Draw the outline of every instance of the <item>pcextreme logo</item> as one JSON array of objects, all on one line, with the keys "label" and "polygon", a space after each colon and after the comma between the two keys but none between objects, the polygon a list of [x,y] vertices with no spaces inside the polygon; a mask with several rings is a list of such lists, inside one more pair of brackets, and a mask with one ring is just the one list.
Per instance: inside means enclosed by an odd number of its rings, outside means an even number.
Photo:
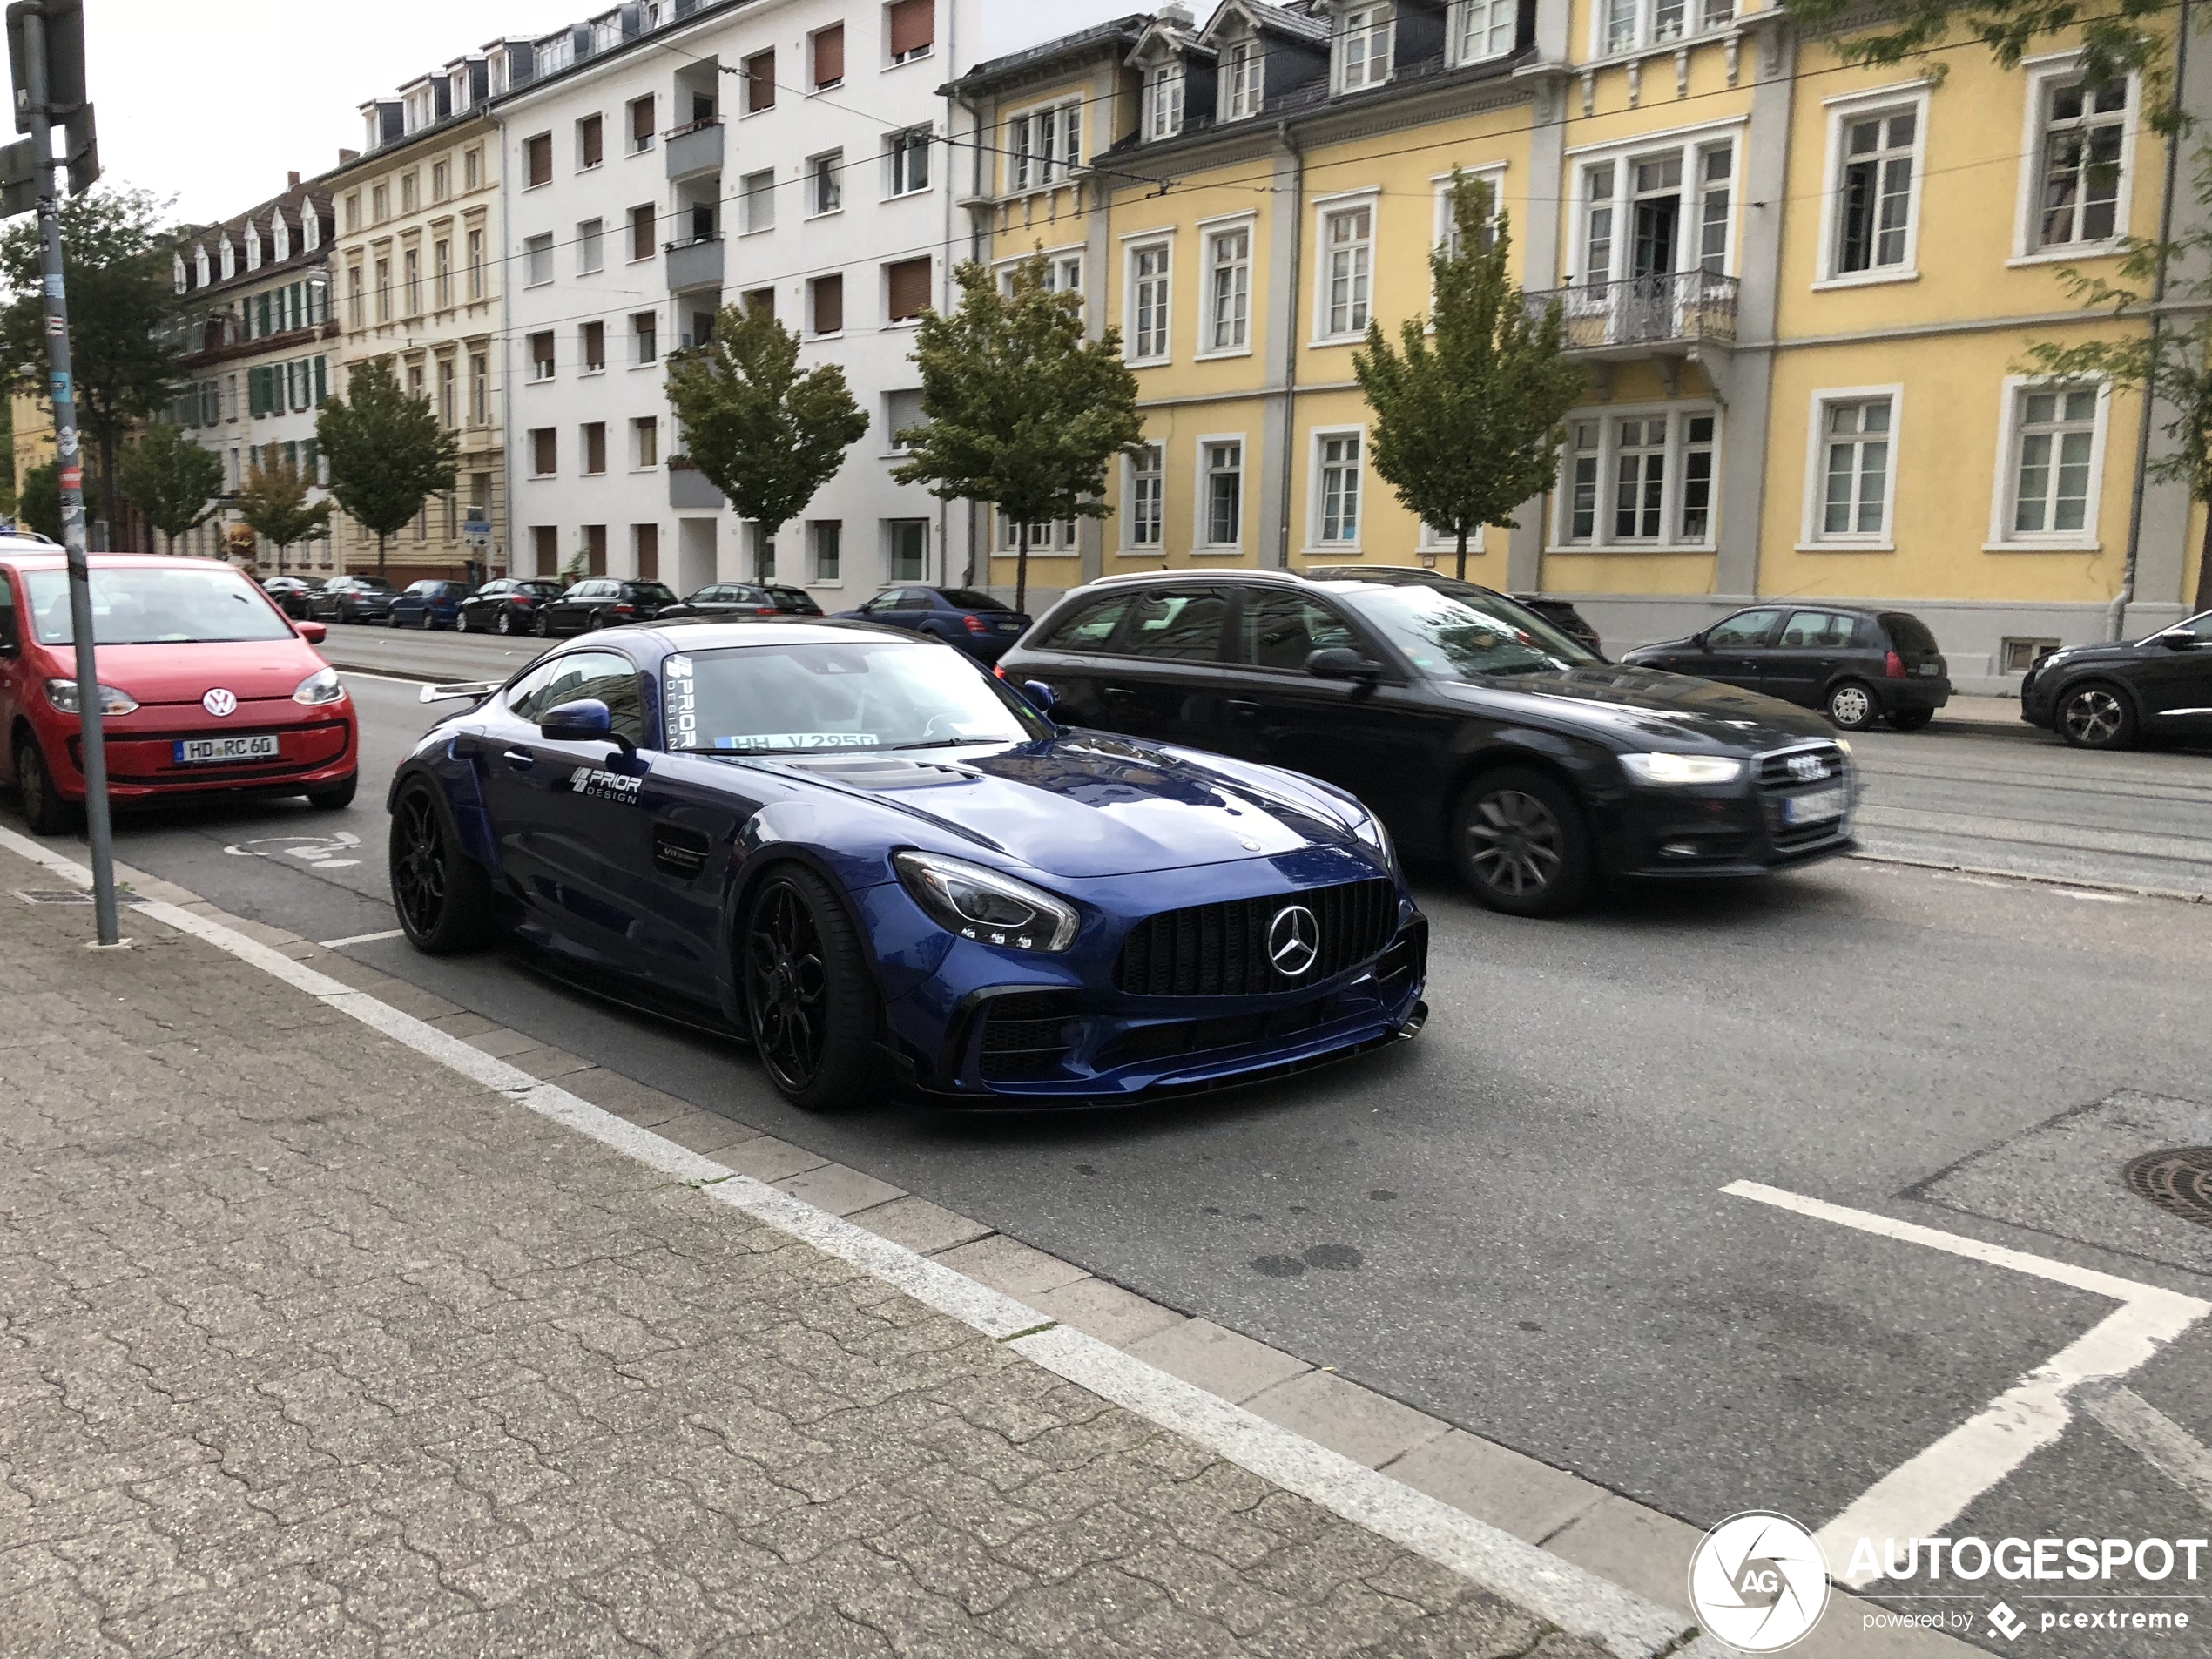
[{"label": "pcextreme logo", "polygon": [[1746,1653],[1771,1653],[1791,1647],[1815,1629],[1830,1595],[1825,1554],[1811,1534],[1795,1521],[1775,1513],[1752,1511],[1730,1516],[1708,1532],[1693,1554],[1689,1575],[1689,1602],[1703,1628],[1720,1642]]}]

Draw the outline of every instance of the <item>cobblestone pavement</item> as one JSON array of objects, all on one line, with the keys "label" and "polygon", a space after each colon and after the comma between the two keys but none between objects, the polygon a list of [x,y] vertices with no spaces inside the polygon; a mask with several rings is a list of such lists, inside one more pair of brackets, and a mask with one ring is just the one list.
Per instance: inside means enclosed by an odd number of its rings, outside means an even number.
[{"label": "cobblestone pavement", "polygon": [[130,951],[88,952],[89,908],[22,902],[51,877],[0,855],[0,1648],[10,1655],[947,1655],[1541,1656],[1576,1659],[1599,1652],[1450,1573],[1076,1387],[851,1266],[527,1111],[205,943],[129,914]]}]

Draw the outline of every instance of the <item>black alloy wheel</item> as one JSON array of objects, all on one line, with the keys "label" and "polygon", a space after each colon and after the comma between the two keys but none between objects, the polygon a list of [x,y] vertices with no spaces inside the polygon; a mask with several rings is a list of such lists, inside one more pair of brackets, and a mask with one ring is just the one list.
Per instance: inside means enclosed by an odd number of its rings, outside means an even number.
[{"label": "black alloy wheel", "polygon": [[1823,711],[1829,722],[1844,732],[1859,732],[1870,728],[1881,716],[1880,704],[1871,689],[1859,681],[1847,680],[1833,687],[1825,697]]},{"label": "black alloy wheel", "polygon": [[541,609],[533,617],[530,631],[534,637],[543,638],[552,637],[548,611]]},{"label": "black alloy wheel", "polygon": [[456,954],[479,948],[490,938],[490,887],[483,869],[463,853],[437,794],[428,784],[418,781],[405,789],[394,813],[389,844],[389,870],[395,909],[409,941],[428,954]]},{"label": "black alloy wheel", "polygon": [[494,631],[502,637],[512,637],[516,631],[515,614],[511,607],[502,605]]},{"label": "black alloy wheel", "polygon": [[2117,750],[2132,746],[2135,735],[2135,713],[2123,693],[2113,685],[2094,681],[2073,688],[2062,696],[2056,711],[2056,728],[2069,745],[2093,750]]},{"label": "black alloy wheel", "polygon": [[855,1106],[880,1095],[881,1061],[876,1044],[878,1018],[875,990],[855,930],[833,891],[812,872],[794,863],[769,873],[747,907],[740,943],[749,1027],[760,1057],[779,1094],[803,1109],[819,1111]]},{"label": "black alloy wheel", "polygon": [[59,794],[37,739],[27,733],[17,740],[14,756],[16,779],[22,813],[33,834],[55,835],[75,830],[82,821],[82,806],[67,801]]},{"label": "black alloy wheel", "polygon": [[1509,766],[1479,777],[1462,795],[1453,825],[1452,853],[1460,873],[1483,906],[1510,914],[1534,917],[1554,915],[1573,908],[1585,898],[1593,873],[1590,840],[1579,808],[1568,792],[1549,777],[1532,770]]}]

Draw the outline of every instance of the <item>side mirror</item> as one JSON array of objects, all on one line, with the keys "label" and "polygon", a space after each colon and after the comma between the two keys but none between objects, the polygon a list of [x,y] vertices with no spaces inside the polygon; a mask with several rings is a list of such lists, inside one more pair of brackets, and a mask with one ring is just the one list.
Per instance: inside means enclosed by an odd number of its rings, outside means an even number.
[{"label": "side mirror", "polygon": [[635,753],[635,744],[613,730],[610,711],[602,700],[586,698],[563,704],[545,711],[539,720],[540,733],[549,740],[569,742],[604,742],[616,745],[626,754]]},{"label": "side mirror", "polygon": [[1702,631],[1691,636],[1687,643],[1694,649],[1702,651],[1710,651],[1711,648],[1709,635],[1710,631]]},{"label": "side mirror", "polygon": [[2170,651],[2188,651],[2196,649],[2200,642],[2195,635],[2188,630],[2177,628],[2161,633],[2156,637],[2159,642]]},{"label": "side mirror", "polygon": [[1357,650],[1347,647],[1333,647],[1311,651],[1305,662],[1305,671],[1312,677],[1324,679],[1372,682],[1381,676],[1382,665],[1365,658]]},{"label": "side mirror", "polygon": [[295,631],[303,640],[312,644],[320,644],[327,641],[328,631],[327,624],[318,621],[309,620],[295,620],[293,624]]},{"label": "side mirror", "polygon": [[1049,713],[1055,705],[1056,698],[1052,688],[1046,683],[1036,680],[1028,680],[1022,683],[1022,692],[1039,711]]}]

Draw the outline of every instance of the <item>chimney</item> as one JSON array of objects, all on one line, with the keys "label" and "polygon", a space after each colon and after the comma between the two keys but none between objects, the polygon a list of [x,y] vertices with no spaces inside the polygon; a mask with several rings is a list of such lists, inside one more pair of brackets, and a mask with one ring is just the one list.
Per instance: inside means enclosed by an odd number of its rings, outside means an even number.
[{"label": "chimney", "polygon": [[296,171],[287,171],[287,189],[297,188],[301,181],[301,175]]},{"label": "chimney", "polygon": [[338,165],[343,166],[358,160],[361,153],[358,150],[341,147],[338,153]]}]

